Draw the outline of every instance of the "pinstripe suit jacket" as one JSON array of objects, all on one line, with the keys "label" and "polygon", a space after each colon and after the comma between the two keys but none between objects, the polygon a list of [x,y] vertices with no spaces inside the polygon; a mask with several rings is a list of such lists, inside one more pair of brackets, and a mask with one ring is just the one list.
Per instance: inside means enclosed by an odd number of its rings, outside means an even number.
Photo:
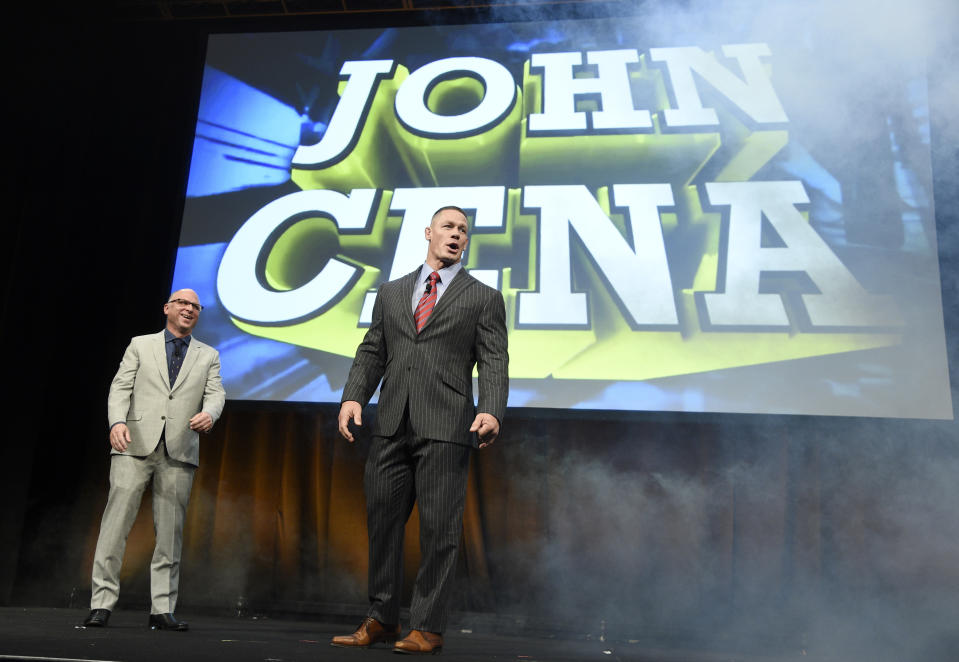
[{"label": "pinstripe suit jacket", "polygon": [[373,310],[371,325],[358,348],[342,397],[343,401],[354,400],[365,406],[382,379],[377,415],[372,428],[373,435],[390,436],[396,433],[408,405],[410,423],[416,436],[466,445],[476,445],[476,436],[469,428],[475,416],[472,388],[472,368],[477,365],[479,389],[478,411],[491,414],[502,422],[508,397],[508,359],[504,301],[500,292],[480,282],[461,269],[447,287],[421,332],[417,333],[413,319],[412,298],[420,268],[412,273],[380,286]]}]

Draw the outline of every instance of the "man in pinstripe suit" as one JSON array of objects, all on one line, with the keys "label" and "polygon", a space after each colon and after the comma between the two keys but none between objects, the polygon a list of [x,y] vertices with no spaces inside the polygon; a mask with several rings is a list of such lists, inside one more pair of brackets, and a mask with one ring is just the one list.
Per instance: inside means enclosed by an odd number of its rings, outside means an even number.
[{"label": "man in pinstripe suit", "polygon": [[[369,593],[371,602],[366,621],[353,634],[334,637],[333,646],[366,648],[375,643],[396,641],[394,652],[417,654],[439,653],[442,646],[460,536],[471,447],[485,448],[496,440],[508,400],[508,358],[504,299],[498,291],[483,284],[462,270],[461,257],[468,244],[468,220],[462,209],[450,206],[436,211],[424,233],[428,246],[425,264],[406,276],[382,285],[375,300],[371,324],[357,351],[343,394],[338,421],[340,433],[352,443],[351,423],[362,425],[361,411],[382,380],[377,415],[372,430],[373,438],[364,476],[369,536]],[[404,526],[416,501],[419,509],[421,561],[414,587],[410,610],[410,634],[400,641],[399,619]],[[474,409],[472,382],[474,364],[479,374],[479,403]]]}]

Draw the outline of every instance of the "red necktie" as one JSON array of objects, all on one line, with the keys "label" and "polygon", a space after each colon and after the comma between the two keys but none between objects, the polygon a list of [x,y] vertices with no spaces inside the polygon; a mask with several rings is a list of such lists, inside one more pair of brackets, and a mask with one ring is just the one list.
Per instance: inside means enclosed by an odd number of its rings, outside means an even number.
[{"label": "red necktie", "polygon": [[432,312],[437,300],[437,295],[436,284],[439,279],[439,274],[434,270],[429,277],[426,289],[417,306],[414,312],[414,320],[418,334],[422,329]]}]

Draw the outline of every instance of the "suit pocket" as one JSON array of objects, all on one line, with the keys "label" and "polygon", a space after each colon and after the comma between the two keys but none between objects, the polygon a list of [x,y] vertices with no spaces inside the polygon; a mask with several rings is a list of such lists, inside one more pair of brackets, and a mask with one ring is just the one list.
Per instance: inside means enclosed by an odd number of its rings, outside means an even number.
[{"label": "suit pocket", "polygon": [[441,376],[442,381],[448,386],[458,393],[466,397],[472,397],[472,383],[457,379],[455,375],[444,373]]},{"label": "suit pocket", "polygon": [[143,417],[142,414],[129,414],[126,418],[127,423],[128,422],[137,422],[141,421]]}]

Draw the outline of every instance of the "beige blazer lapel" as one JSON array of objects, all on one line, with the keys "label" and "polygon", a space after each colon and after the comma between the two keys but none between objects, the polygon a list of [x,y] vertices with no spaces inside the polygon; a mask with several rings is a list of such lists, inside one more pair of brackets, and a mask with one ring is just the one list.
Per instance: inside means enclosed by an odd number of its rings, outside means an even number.
[{"label": "beige blazer lapel", "polygon": [[165,384],[168,389],[170,388],[168,362],[167,362],[165,342],[165,333],[162,331],[153,338],[155,339],[151,341],[152,351],[158,372],[159,372],[161,381]]},{"label": "beige blazer lapel", "polygon": [[191,339],[186,351],[186,353],[175,383],[171,388],[174,390],[184,383],[190,372],[197,362],[198,356],[200,351],[199,346],[199,342],[195,339]]}]

